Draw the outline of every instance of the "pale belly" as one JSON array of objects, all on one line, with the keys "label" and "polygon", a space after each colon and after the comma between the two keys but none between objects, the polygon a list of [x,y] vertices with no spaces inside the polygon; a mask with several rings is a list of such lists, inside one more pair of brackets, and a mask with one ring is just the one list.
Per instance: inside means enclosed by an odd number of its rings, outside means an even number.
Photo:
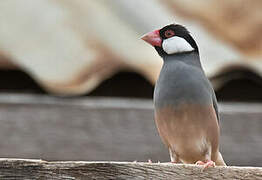
[{"label": "pale belly", "polygon": [[203,159],[205,155],[209,151],[217,151],[218,145],[219,130],[215,112],[212,106],[183,105],[176,109],[169,107],[162,108],[155,111],[155,119],[158,130],[161,138],[166,145],[170,148],[179,156],[182,161],[190,163],[196,160]]}]

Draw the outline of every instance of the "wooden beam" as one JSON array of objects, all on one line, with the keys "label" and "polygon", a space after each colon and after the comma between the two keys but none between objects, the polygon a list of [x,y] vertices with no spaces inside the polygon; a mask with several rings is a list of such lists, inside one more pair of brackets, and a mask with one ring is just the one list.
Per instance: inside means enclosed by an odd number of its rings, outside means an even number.
[{"label": "wooden beam", "polygon": [[203,170],[202,166],[165,163],[120,162],[99,162],[77,161],[71,161],[49,162],[40,160],[24,159],[0,159],[0,178],[5,180],[22,179],[54,179],[59,180],[70,179],[106,179],[104,180],[113,179],[165,179],[165,180],[172,179],[192,179],[196,180],[199,179],[203,180],[208,179],[227,180],[238,179],[253,180],[262,179],[262,168],[254,167],[218,167],[205,169]]},{"label": "wooden beam", "polygon": [[[61,98],[48,96],[32,95],[2,94],[0,97],[0,157],[10,158],[13,157],[55,160],[122,161],[146,161],[151,158],[154,162],[160,161],[165,162],[169,161],[169,157],[167,149],[161,141],[155,126],[153,114],[153,106],[151,100],[126,99],[112,98],[91,98],[87,97],[75,98]],[[236,103],[221,103],[219,106],[221,117],[221,144],[220,148],[224,158],[228,165],[253,166],[262,166],[262,104]]]}]

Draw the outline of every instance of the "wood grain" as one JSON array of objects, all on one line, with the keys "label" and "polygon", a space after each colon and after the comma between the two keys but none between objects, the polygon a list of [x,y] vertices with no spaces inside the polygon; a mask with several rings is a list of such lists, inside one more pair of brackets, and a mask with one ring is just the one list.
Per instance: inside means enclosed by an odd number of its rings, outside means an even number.
[{"label": "wood grain", "polygon": [[[151,158],[153,162],[162,161],[160,162],[169,162],[168,150],[163,145],[157,132],[153,118],[152,100],[119,99],[105,98],[68,98],[31,95],[23,95],[5,94],[0,96],[0,157],[7,158],[11,158],[15,157],[54,160],[123,161],[146,161]],[[262,104],[236,104],[224,103],[219,105],[221,116],[221,151],[228,165],[257,166],[262,166]]]},{"label": "wood grain", "polygon": [[165,163],[145,163],[123,162],[96,162],[78,161],[50,162],[38,160],[26,159],[0,159],[0,178],[6,180],[21,179],[25,179],[29,180],[34,179],[53,179],[57,180],[78,179],[97,179],[102,180],[115,179],[120,180],[133,179],[137,180],[144,179],[160,179],[164,180],[175,179],[199,179],[203,180],[210,179],[220,180],[221,179],[225,180],[240,179],[251,180],[258,179],[262,179],[262,168],[254,167],[219,167],[204,169],[200,166]]}]

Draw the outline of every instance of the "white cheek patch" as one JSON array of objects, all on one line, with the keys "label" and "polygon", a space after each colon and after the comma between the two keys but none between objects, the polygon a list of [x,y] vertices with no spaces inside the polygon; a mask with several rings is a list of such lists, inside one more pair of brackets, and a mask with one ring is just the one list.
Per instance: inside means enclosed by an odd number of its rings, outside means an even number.
[{"label": "white cheek patch", "polygon": [[168,54],[172,54],[182,52],[186,52],[193,51],[194,49],[185,39],[177,36],[175,36],[164,40],[162,44],[162,47],[164,51]]}]

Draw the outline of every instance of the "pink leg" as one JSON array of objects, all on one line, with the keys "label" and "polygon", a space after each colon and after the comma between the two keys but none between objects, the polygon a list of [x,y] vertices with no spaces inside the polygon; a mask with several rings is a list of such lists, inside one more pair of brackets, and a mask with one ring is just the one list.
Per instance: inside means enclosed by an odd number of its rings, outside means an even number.
[{"label": "pink leg", "polygon": [[206,162],[200,161],[198,161],[194,164],[199,165],[203,165],[205,170],[207,168],[210,167],[215,167],[215,162],[214,162],[211,160],[207,160]]}]

